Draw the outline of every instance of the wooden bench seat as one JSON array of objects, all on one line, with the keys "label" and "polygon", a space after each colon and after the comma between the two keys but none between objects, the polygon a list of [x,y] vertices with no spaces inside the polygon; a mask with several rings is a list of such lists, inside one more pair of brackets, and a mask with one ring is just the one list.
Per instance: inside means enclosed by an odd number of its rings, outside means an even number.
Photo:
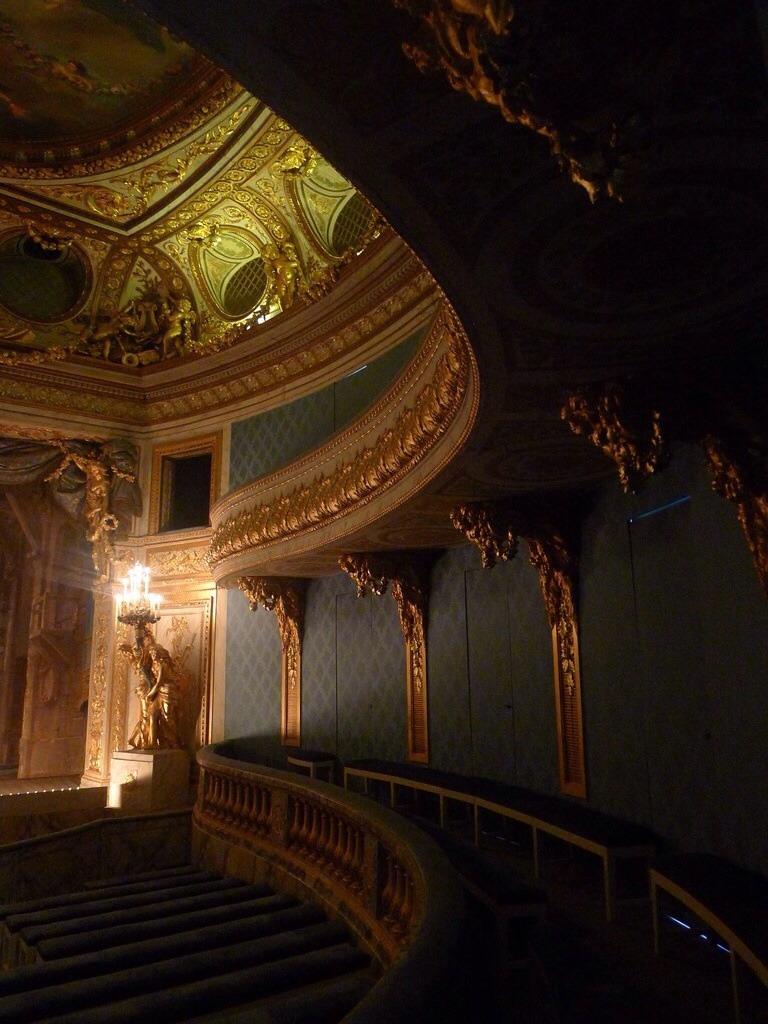
[{"label": "wooden bench seat", "polygon": [[335,756],[326,752],[295,747],[286,752],[286,759],[289,770],[296,767],[305,769],[310,778],[320,778],[325,777],[326,781],[333,782],[335,763]]},{"label": "wooden bench seat", "polygon": [[690,854],[658,859],[649,867],[649,877],[654,930],[654,951],[659,954],[659,890],[665,891],[721,937],[730,951],[731,971],[736,1021],[741,1020],[737,962],[742,961],[751,969],[764,986],[768,987],[768,880],[720,858],[705,854]]},{"label": "wooden bench seat", "polygon": [[370,779],[389,784],[391,806],[395,806],[396,787],[407,787],[416,791],[436,793],[439,799],[440,823],[444,823],[446,799],[461,801],[470,805],[473,816],[476,846],[479,842],[480,814],[483,810],[520,822],[531,829],[535,876],[540,877],[539,834],[545,833],[602,858],[606,917],[610,922],[615,916],[617,862],[632,859],[650,860],[658,849],[658,838],[649,830],[565,799],[486,779],[455,774],[415,765],[368,759],[346,763],[344,767],[344,786],[348,789],[352,778],[361,778],[367,794]]}]

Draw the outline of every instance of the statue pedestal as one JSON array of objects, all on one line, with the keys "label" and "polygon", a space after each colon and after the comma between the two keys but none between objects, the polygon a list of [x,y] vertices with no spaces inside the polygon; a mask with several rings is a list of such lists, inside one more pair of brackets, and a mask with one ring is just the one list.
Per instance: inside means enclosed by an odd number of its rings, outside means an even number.
[{"label": "statue pedestal", "polygon": [[189,756],[185,751],[177,749],[118,750],[112,754],[108,802],[107,806],[137,813],[183,807],[189,805]]}]

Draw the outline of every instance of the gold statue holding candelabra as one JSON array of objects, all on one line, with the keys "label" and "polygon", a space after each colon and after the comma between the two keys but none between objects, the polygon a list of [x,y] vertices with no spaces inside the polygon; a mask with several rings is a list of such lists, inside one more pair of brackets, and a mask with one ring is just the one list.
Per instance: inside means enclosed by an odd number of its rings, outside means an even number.
[{"label": "gold statue holding candelabra", "polygon": [[167,649],[157,642],[149,626],[160,619],[159,609],[160,597],[149,592],[149,570],[137,562],[128,572],[127,578],[123,582],[123,594],[118,600],[118,620],[135,628],[133,644],[121,643],[117,648],[128,657],[140,679],[136,691],[140,706],[140,717],[128,741],[129,746],[139,750],[180,748],[182,744],[179,735],[180,690],[177,665]]}]

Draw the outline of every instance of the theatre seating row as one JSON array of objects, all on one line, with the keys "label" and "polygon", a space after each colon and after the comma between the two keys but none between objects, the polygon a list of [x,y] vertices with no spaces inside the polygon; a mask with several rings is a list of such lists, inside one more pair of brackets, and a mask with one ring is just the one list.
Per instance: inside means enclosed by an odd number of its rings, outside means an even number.
[{"label": "theatre seating row", "polygon": [[187,866],[108,881],[78,892],[1,906],[3,963],[11,969],[0,975],[0,1021],[96,1024],[156,1021],[204,1024],[272,1024],[300,1020],[306,1024],[328,1024],[341,1019],[370,989],[375,979],[369,956],[351,942],[345,925],[331,920],[317,906],[275,893],[265,884],[247,884]]},{"label": "theatre seating row", "polygon": [[471,816],[477,846],[484,813],[514,820],[530,829],[535,877],[540,878],[541,861],[540,838],[543,833],[600,857],[602,862],[606,919],[611,922],[615,918],[617,893],[617,867],[620,862],[636,861],[647,863],[655,854],[660,840],[652,831],[564,799],[485,779],[434,770],[422,766],[368,759],[349,762],[344,765],[344,787],[350,789],[357,783],[369,794],[372,781],[388,786],[390,806],[395,807],[404,791],[434,794],[438,800],[440,825],[445,824],[447,803],[454,802],[465,804]]},{"label": "theatre seating row", "polygon": [[[655,952],[659,954],[662,916],[660,906],[665,900],[689,911],[699,923],[719,936],[719,948],[730,955],[735,1020],[755,1019],[754,1013],[744,1016],[745,992],[749,991],[750,1012],[754,1003],[758,1003],[757,1019],[768,1019],[768,881],[723,859],[707,855],[660,855],[661,841],[651,831],[561,798],[487,780],[434,770],[423,766],[368,759],[344,764],[344,788],[359,786],[370,796],[374,787],[384,787],[391,807],[419,807],[419,794],[431,793],[437,800],[439,826],[424,820],[422,825],[450,852],[456,843],[445,830],[451,801],[465,805],[473,826],[475,843],[479,841],[483,812],[518,821],[531,829],[535,876],[540,877],[539,833],[544,833],[600,856],[603,862],[606,917],[611,922],[616,910],[616,869],[618,862],[633,860],[647,868],[653,919]],[[470,886],[479,885],[485,900],[503,914],[506,903],[525,899],[519,894],[511,899],[497,893],[492,871],[453,849],[452,860]],[[758,987],[744,985],[741,976],[745,966]]]}]

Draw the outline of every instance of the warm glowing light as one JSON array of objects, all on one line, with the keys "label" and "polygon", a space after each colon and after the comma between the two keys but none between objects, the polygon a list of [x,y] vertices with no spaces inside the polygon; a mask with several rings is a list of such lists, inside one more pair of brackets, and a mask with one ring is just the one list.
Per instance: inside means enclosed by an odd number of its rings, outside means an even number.
[{"label": "warm glowing light", "polygon": [[118,618],[122,621],[142,620],[148,622],[156,622],[159,617],[160,596],[149,591],[150,571],[148,567],[144,567],[137,561],[128,571],[126,577],[122,580],[123,592],[117,599],[117,608]]}]

